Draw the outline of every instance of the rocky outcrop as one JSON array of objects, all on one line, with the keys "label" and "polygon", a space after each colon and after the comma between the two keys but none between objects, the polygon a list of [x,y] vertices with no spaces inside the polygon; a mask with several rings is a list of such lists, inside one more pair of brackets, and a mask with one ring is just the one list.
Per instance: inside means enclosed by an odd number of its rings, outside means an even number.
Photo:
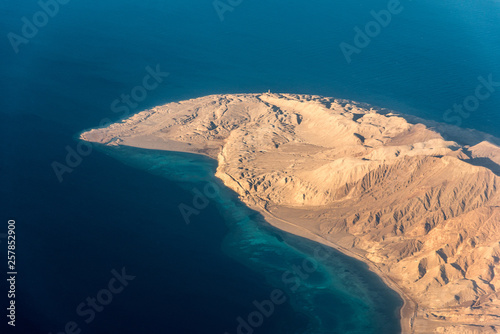
[{"label": "rocky outcrop", "polygon": [[495,138],[477,132],[429,122],[360,103],[316,96],[277,94],[248,94],[211,96],[157,107],[137,114],[128,119],[105,128],[88,131],[80,136],[84,140],[111,145],[126,145],[146,148],[185,151],[208,155],[218,160],[217,176],[240,195],[243,201],[256,205],[275,217],[288,221],[355,253],[379,268],[417,307],[411,318],[411,331],[425,333],[492,333],[500,331],[500,198],[499,193],[500,149]]}]

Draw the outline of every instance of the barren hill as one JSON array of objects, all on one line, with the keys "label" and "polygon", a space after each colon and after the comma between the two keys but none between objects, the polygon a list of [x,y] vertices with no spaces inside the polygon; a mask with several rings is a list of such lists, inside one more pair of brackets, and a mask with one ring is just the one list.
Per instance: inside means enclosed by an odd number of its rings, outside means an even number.
[{"label": "barren hill", "polygon": [[495,333],[500,331],[500,240],[500,198],[499,193],[500,149],[495,138],[477,132],[425,121],[355,102],[315,96],[276,94],[247,94],[210,96],[166,105],[147,110],[106,128],[92,130],[82,134],[80,139],[111,145],[125,145],[146,148],[193,152],[210,156],[218,161],[217,176],[240,195],[244,202],[265,212],[274,222],[284,221],[296,227],[294,233],[317,236],[370,263],[407,301],[403,325],[406,330],[417,333],[447,332],[452,333]]}]

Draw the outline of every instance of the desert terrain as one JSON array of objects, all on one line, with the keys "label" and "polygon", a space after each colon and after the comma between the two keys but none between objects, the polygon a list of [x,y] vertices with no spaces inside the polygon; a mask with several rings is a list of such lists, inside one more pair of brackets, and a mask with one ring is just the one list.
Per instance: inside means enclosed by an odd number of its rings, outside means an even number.
[{"label": "desert terrain", "polygon": [[406,303],[401,312],[404,333],[497,333],[500,329],[500,185],[500,141],[490,135],[430,121],[357,102],[317,96],[266,93],[261,94],[217,95],[168,104],[147,110],[105,128],[89,130],[79,135],[82,140],[108,145],[123,145],[151,149],[188,152],[206,155],[218,161],[216,175],[249,206],[263,213],[270,223],[282,229],[329,245],[365,262],[402,296]]}]

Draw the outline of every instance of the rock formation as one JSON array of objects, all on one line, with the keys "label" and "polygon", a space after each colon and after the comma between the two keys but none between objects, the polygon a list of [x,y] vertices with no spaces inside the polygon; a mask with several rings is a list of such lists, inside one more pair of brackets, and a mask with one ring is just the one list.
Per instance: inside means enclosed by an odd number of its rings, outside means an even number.
[{"label": "rock formation", "polygon": [[408,331],[418,333],[495,333],[500,331],[500,236],[500,149],[496,138],[478,132],[426,121],[356,102],[316,96],[277,94],[246,94],[210,96],[166,105],[147,110],[106,128],[92,130],[81,134],[81,139],[108,145],[125,145],[145,148],[184,151],[208,155],[218,161],[217,175],[229,187],[238,193],[243,201],[275,217],[300,227],[358,256],[377,268],[402,294],[413,309],[404,313],[403,326]]}]

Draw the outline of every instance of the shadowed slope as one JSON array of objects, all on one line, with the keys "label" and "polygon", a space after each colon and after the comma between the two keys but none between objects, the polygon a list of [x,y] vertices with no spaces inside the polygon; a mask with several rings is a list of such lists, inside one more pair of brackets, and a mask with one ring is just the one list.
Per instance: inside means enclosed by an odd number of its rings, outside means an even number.
[{"label": "shadowed slope", "polygon": [[142,112],[107,128],[88,131],[80,136],[84,140],[114,145],[126,145],[155,149],[174,150],[205,154],[218,160],[217,176],[229,187],[237,192],[245,202],[356,253],[374,264],[404,291],[419,307],[412,324],[415,332],[426,332],[451,330],[456,333],[476,330],[483,332],[499,329],[500,307],[497,291],[500,287],[500,198],[498,194],[500,148],[493,144],[497,139],[477,132],[434,123],[431,128],[410,117],[356,102],[313,96],[278,94],[248,94],[211,96],[166,105]]}]

